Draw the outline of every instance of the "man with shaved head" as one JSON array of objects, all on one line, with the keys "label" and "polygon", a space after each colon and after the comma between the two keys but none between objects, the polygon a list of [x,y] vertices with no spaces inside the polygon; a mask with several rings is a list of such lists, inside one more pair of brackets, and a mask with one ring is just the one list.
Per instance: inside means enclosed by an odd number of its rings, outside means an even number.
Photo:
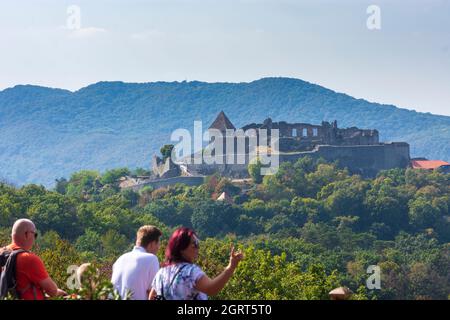
[{"label": "man with shaved head", "polygon": [[38,235],[35,225],[30,219],[19,219],[14,224],[12,230],[12,244],[6,247],[7,250],[15,251],[21,249],[26,251],[17,255],[16,262],[16,277],[17,287],[16,289],[20,299],[29,300],[45,300],[45,293],[52,297],[54,296],[67,295],[64,291],[58,288],[54,281],[50,278],[41,259],[36,255],[30,252]]}]

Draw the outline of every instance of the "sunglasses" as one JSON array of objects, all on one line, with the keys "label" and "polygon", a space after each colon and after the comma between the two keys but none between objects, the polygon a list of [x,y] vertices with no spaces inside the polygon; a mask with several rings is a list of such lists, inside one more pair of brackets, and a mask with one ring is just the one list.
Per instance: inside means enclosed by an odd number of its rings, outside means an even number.
[{"label": "sunglasses", "polygon": [[38,237],[38,233],[37,232],[29,231],[25,232],[28,233],[33,233],[34,234],[34,238],[37,239]]},{"label": "sunglasses", "polygon": [[199,240],[196,238],[195,238],[192,244],[193,244],[194,248],[198,249],[199,247]]}]

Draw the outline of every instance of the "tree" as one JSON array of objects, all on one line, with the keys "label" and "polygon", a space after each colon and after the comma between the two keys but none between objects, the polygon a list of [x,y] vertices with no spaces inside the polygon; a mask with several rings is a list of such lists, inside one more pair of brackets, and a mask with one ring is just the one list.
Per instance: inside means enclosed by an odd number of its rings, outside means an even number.
[{"label": "tree", "polygon": [[276,233],[286,235],[286,234],[291,235],[294,231],[295,233],[295,228],[296,224],[292,221],[288,215],[284,214],[278,214],[266,222],[265,227],[265,232],[269,234],[274,234]]},{"label": "tree", "polygon": [[56,244],[60,241],[62,240],[60,236],[56,231],[52,230],[50,230],[39,236],[36,242],[36,246],[41,250],[48,249],[55,249]]},{"label": "tree", "polygon": [[78,265],[82,262],[78,253],[75,249],[69,242],[64,240],[58,239],[52,248],[47,248],[41,251],[38,251],[38,254],[44,263],[49,274],[59,287],[67,290],[66,284],[69,276],[67,272],[69,266],[74,265]]},{"label": "tree", "polygon": [[409,294],[412,299],[438,299],[443,300],[447,298],[448,294],[448,281],[446,275],[443,276],[438,274],[430,265],[420,262],[415,262],[411,267],[410,271],[408,275],[408,282],[410,290]]},{"label": "tree", "polygon": [[271,218],[273,215],[273,211],[266,207],[266,203],[262,200],[258,199],[252,199],[249,201],[244,203],[243,205],[243,209],[246,215],[257,218],[261,217],[266,218]]},{"label": "tree", "polygon": [[[144,208],[144,212],[149,214],[155,217],[160,220],[164,224],[172,226],[183,225],[190,226],[190,215],[186,220],[186,216],[178,216],[177,201],[173,200],[167,200],[163,199],[161,200],[156,200],[151,202]],[[188,224],[185,223],[188,222]]]},{"label": "tree", "polygon": [[304,156],[297,160],[294,166],[295,169],[301,171],[306,174],[307,173],[311,173],[315,171],[316,171],[317,167],[319,161],[315,161],[312,157],[308,156]]},{"label": "tree", "polygon": [[240,211],[238,208],[223,202],[207,201],[203,201],[194,207],[191,219],[192,227],[198,232],[201,237],[223,235],[229,232],[233,232],[236,227],[236,219],[240,216]]},{"label": "tree", "polygon": [[154,190],[154,188],[150,186],[146,186],[139,190],[139,206],[141,207],[145,207],[152,199],[152,193]]},{"label": "tree", "polygon": [[41,185],[39,186],[35,184],[30,184],[25,186],[24,186],[20,189],[20,193],[26,198],[31,199],[36,198],[40,196],[45,196],[47,193],[47,191],[44,186]]},{"label": "tree", "polygon": [[135,176],[147,176],[151,175],[151,171],[139,167],[139,168],[134,169],[130,174],[130,175]]},{"label": "tree", "polygon": [[131,208],[137,205],[139,201],[139,194],[131,189],[126,189],[121,192],[121,193],[124,199],[128,202],[129,206],[129,208]]},{"label": "tree", "polygon": [[67,187],[68,183],[67,178],[66,180],[63,176],[61,179],[56,179],[55,183],[56,181],[55,191],[61,194],[65,194],[66,192]]},{"label": "tree", "polygon": [[163,160],[164,162],[167,158],[171,157],[172,149],[173,151],[174,145],[172,144],[167,144],[162,147],[161,147],[160,151],[162,156],[163,156]]},{"label": "tree", "polygon": [[317,198],[324,200],[325,209],[329,212],[330,216],[334,217],[347,215],[362,216],[364,209],[364,195],[368,187],[368,183],[364,181],[358,176],[354,175],[344,180],[336,181],[330,183],[323,187],[319,193]]},{"label": "tree", "polygon": [[88,230],[85,230],[84,234],[79,237],[78,238],[75,243],[75,247],[79,252],[88,251],[93,252],[98,254],[101,253],[100,242],[101,244],[101,236],[95,231],[90,229],[86,229]]},{"label": "tree", "polygon": [[257,300],[270,300],[283,299],[292,300],[305,299],[310,300],[329,299],[328,294],[329,291],[339,285],[337,271],[327,275],[322,265],[318,264],[310,266],[307,271],[302,272],[296,263],[288,261],[285,252],[278,255],[274,255],[269,251],[256,249],[251,246],[243,249],[245,257],[236,270],[234,275],[221,293],[215,298],[220,299]]},{"label": "tree", "polygon": [[317,222],[324,218],[322,212],[323,214],[323,206],[322,202],[311,198],[307,198],[295,197],[291,202],[292,215],[297,216],[296,220],[301,221],[305,219],[310,222]]},{"label": "tree", "polygon": [[23,217],[24,205],[24,201],[20,199],[18,195],[14,192],[2,192],[0,195],[0,226],[10,226],[17,218]]},{"label": "tree", "polygon": [[250,176],[255,184],[260,184],[262,181],[263,176],[262,176],[261,172],[262,164],[259,158],[257,159],[252,164],[251,162],[248,166],[248,172]]},{"label": "tree", "polygon": [[117,183],[120,178],[125,176],[130,175],[130,171],[126,168],[121,168],[117,169],[114,169],[106,171],[101,177],[100,182],[104,185],[109,184],[113,184]]},{"label": "tree", "polygon": [[401,184],[402,178],[398,176],[392,176],[396,172],[388,171],[374,180],[370,184],[370,188],[367,192],[364,200],[367,211],[367,215],[362,222],[366,225],[372,224],[376,228],[383,226],[379,231],[389,238],[391,238],[401,230],[408,228],[408,202],[414,195],[416,191],[412,185]]},{"label": "tree", "polygon": [[323,163],[318,165],[316,171],[310,173],[305,176],[309,191],[308,192],[308,196],[315,197],[320,190],[327,185],[333,182],[346,179],[348,176],[348,172],[345,170],[338,170],[335,164],[327,164]]},{"label": "tree", "polygon": [[11,229],[9,228],[0,228],[0,247],[3,247],[7,245],[11,242]]},{"label": "tree", "polygon": [[263,180],[262,189],[264,193],[265,200],[275,200],[288,199],[288,200],[292,199],[295,195],[293,190],[287,187],[283,183],[279,178],[278,173],[275,175],[268,175],[264,176]]},{"label": "tree", "polygon": [[429,228],[434,226],[440,217],[441,211],[440,213],[439,207],[434,206],[432,201],[428,200],[423,197],[419,197],[411,201],[409,205],[409,213],[410,223],[414,226],[419,229]]},{"label": "tree", "polygon": [[115,230],[108,230],[101,238],[101,243],[103,251],[104,256],[109,257],[116,257],[124,253],[127,249],[131,245],[128,239],[123,235],[119,233]]},{"label": "tree", "polygon": [[55,192],[50,192],[45,195],[35,198],[33,202],[27,210],[27,214],[30,219],[34,221],[39,230],[45,231],[54,230],[63,237],[69,239],[74,239],[80,231],[81,226],[78,219],[76,209],[75,203],[72,199]]},{"label": "tree", "polygon": [[96,171],[83,170],[73,174],[70,179],[66,190],[66,194],[70,196],[76,197],[80,199],[89,200],[93,195],[97,194],[102,186],[100,179],[100,174]]},{"label": "tree", "polygon": [[302,238],[308,242],[313,243],[317,243],[321,244],[324,248],[333,248],[339,244],[339,240],[338,235],[336,230],[327,224],[323,223],[314,223],[308,222],[301,228],[301,234]]}]

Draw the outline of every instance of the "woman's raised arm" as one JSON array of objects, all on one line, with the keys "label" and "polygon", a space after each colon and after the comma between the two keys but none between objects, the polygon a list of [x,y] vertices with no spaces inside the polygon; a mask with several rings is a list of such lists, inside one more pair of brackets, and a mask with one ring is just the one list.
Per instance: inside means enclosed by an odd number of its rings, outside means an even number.
[{"label": "woman's raised arm", "polygon": [[223,288],[230,279],[239,263],[243,258],[243,253],[239,251],[235,252],[234,246],[232,246],[230,256],[230,260],[228,265],[223,272],[216,277],[211,279],[206,275],[202,276],[197,282],[195,288],[199,291],[211,296],[217,295]]}]

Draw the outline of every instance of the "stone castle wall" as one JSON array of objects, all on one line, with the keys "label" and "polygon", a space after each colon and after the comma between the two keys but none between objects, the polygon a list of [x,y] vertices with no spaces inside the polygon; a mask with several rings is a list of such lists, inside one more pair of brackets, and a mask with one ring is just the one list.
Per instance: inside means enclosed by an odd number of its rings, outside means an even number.
[{"label": "stone castle wall", "polygon": [[172,186],[176,184],[183,184],[189,186],[198,186],[204,183],[204,177],[197,176],[197,177],[180,176],[176,177],[145,182],[141,184],[137,184],[123,189],[130,189],[136,192],[145,187],[150,186],[155,189],[166,187],[168,186]]},{"label": "stone castle wall", "polygon": [[406,168],[410,162],[409,149],[409,144],[400,142],[396,143],[395,142],[376,145],[342,146],[318,146],[315,151],[283,155],[280,156],[280,162],[287,161],[294,162],[304,156],[308,155],[316,159],[323,158],[329,162],[338,161],[340,167],[347,167],[352,174],[359,174],[365,177],[375,177],[378,171],[396,168]]},{"label": "stone castle wall", "polygon": [[[292,163],[305,156],[309,156],[315,159],[323,158],[329,162],[338,161],[340,167],[347,167],[352,174],[359,174],[365,177],[375,177],[379,171],[395,168],[406,168],[410,162],[409,147],[408,143],[398,142],[373,145],[339,146],[322,145],[316,146],[315,150],[310,151],[290,153],[281,153],[279,156],[279,163],[288,161]],[[248,178],[248,172],[247,168],[249,161],[248,154],[245,159],[245,164],[186,164],[188,170],[198,175],[210,175],[216,173],[233,178]]]}]

